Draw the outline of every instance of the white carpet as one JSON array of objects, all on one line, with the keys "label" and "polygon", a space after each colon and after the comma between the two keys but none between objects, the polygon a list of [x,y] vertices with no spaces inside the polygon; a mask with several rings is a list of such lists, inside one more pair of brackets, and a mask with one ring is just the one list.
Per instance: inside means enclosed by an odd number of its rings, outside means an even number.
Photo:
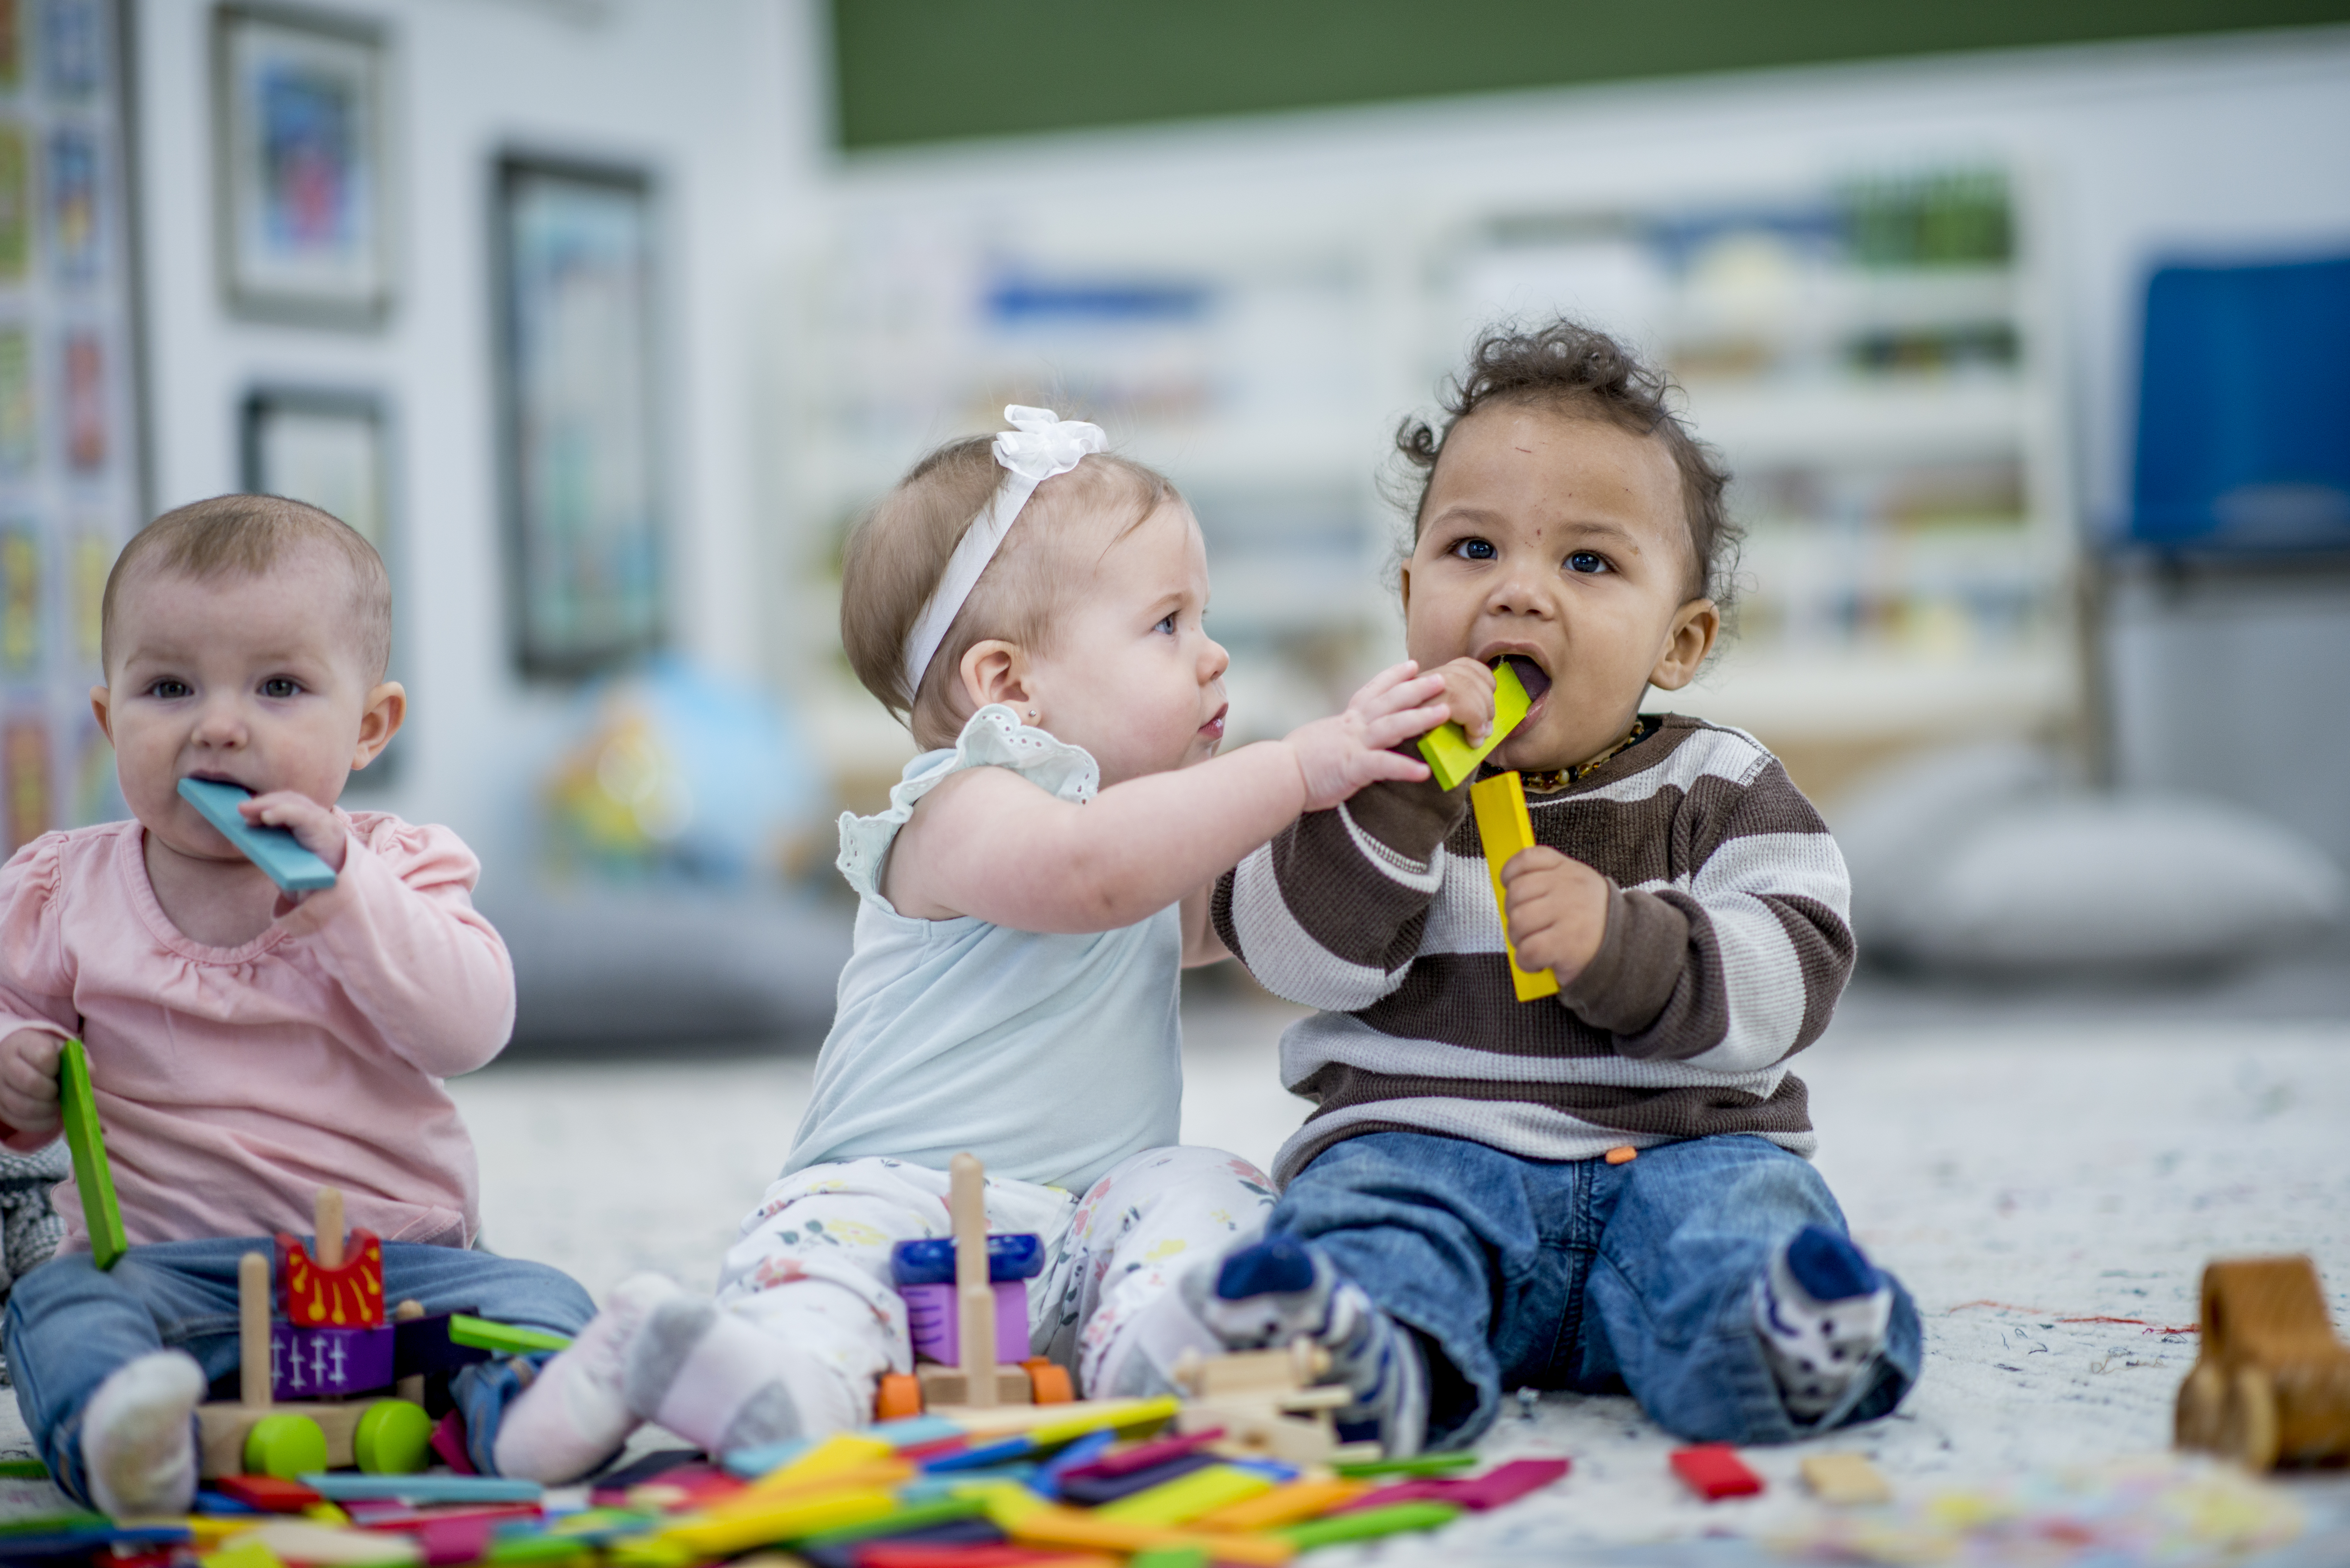
[{"label": "white carpet", "polygon": [[[1923,1025],[1858,1012],[1802,1059],[1824,1145],[1819,1160],[1866,1250],[1907,1281],[1925,1317],[1929,1356],[1921,1385],[1894,1418],[1815,1445],[1868,1453],[1911,1506],[1946,1490],[2166,1449],[2172,1397],[2198,1346],[2192,1334],[2157,1332],[2194,1323],[2200,1266],[2212,1255],[2307,1251],[2324,1271],[2338,1322],[2350,1319],[2350,1023],[2126,1022],[2024,1010]],[[452,1085],[480,1146],[490,1244],[567,1269],[599,1294],[632,1270],[651,1266],[706,1288],[721,1250],[780,1161],[808,1092],[813,1059],[796,1054],[718,1060],[508,1063]],[[1770,1488],[1760,1499],[1704,1506],[1683,1493],[1664,1467],[1671,1443],[1626,1399],[1553,1396],[1506,1419],[1483,1445],[1489,1452],[1571,1455],[1575,1470],[1554,1490],[1430,1537],[1326,1559],[1469,1563],[1556,1561],[1748,1563],[1753,1539],[1810,1532],[1823,1516],[1794,1481],[1801,1449],[1749,1451]],[[1186,1141],[1222,1146],[1264,1164],[1304,1112],[1274,1082],[1274,1038],[1293,1010],[1225,999],[1187,1006]],[[2343,1487],[2320,1481],[2293,1489],[2329,1545],[2306,1537],[2286,1561],[2350,1562],[2350,1546],[2329,1532]],[[2172,1552],[2110,1561],[2204,1561]],[[21,1428],[0,1443],[22,1452]]]},{"label": "white carpet", "polygon": [[[1866,1452],[1907,1498],[2053,1466],[2167,1449],[2172,1397],[2198,1347],[2194,1335],[2154,1332],[2195,1322],[2200,1266],[2211,1255],[2299,1251],[2316,1256],[2341,1320],[2350,1301],[2350,1024],[2081,1022],[2025,1016],[1975,1023],[1842,1025],[1802,1060],[1824,1146],[1819,1159],[1866,1250],[1908,1282],[1927,1321],[1928,1359],[1921,1385],[1894,1418],[1815,1446]],[[455,1086],[483,1151],[487,1222],[494,1246],[563,1265],[599,1293],[633,1268],[657,1267],[706,1286],[722,1247],[779,1161],[808,1090],[810,1060],[786,1057],[712,1063],[506,1065]],[[1751,1454],[1771,1488],[1761,1499],[1706,1506],[1685,1495],[1664,1469],[1670,1442],[1626,1399],[1551,1396],[1492,1435],[1490,1451],[1570,1454],[1576,1470],[1555,1491],[1445,1533],[1447,1559],[1509,1561],[1543,1550],[1798,1530],[1815,1511],[1794,1480],[1802,1449]],[[1223,1000],[1189,1008],[1184,1137],[1266,1162],[1304,1110],[1274,1082],[1274,1038],[1293,1010]],[[1435,1560],[1426,1544],[1396,1543],[1383,1561]]]}]

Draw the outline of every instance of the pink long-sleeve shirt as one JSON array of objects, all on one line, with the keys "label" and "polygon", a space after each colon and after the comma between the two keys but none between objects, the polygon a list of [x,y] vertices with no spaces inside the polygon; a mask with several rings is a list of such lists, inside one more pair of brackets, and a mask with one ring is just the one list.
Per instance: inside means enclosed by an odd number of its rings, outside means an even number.
[{"label": "pink long-sleeve shirt", "polygon": [[[144,867],[142,827],[134,820],[44,836],[0,867],[0,1036],[28,1026],[84,1040],[125,1230],[131,1244],[308,1229],[318,1187],[342,1189],[348,1222],[389,1240],[466,1246],[479,1229],[474,1147],[441,1080],[484,1065],[504,1045],[515,1014],[513,969],[500,937],[471,905],[480,863],[452,832],[378,813],[338,813],[352,836],[337,886],[313,894],[250,942],[229,950],[191,941],[164,915]],[[72,1249],[88,1248],[78,1192],[70,1179],[53,1194]],[[0,1141],[21,1150],[48,1141],[0,1126]]]}]

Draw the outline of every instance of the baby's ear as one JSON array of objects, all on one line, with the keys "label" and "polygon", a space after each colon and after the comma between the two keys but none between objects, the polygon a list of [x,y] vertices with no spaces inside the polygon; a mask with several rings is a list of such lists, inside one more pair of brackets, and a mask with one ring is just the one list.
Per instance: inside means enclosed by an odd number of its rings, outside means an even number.
[{"label": "baby's ear", "polygon": [[1721,618],[1718,607],[1710,597],[1687,600],[1676,612],[1659,657],[1649,676],[1649,684],[1662,691],[1677,691],[1686,686],[1700,669],[1720,634]]}]

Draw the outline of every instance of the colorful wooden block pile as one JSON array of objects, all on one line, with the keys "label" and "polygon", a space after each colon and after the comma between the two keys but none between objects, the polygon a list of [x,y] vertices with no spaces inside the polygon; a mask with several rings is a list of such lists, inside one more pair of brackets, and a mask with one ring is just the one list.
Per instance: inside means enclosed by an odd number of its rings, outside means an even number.
[{"label": "colorful wooden block pile", "polygon": [[680,1568],[743,1557],[764,1568],[1081,1568],[1278,1565],[1318,1547],[1440,1527],[1463,1514],[1502,1507],[1566,1475],[1565,1459],[1517,1459],[1479,1472],[1467,1453],[1345,1466],[1298,1467],[1224,1450],[1215,1431],[1172,1433],[1178,1401],[1169,1397],[923,1416],[806,1444],[726,1455],[720,1463],[683,1451],[655,1454],[588,1487],[543,1490],[532,1483],[452,1474],[224,1477],[200,1494],[196,1516],[124,1528],[88,1514],[31,1522],[0,1534],[0,1561],[32,1557],[109,1568]]}]

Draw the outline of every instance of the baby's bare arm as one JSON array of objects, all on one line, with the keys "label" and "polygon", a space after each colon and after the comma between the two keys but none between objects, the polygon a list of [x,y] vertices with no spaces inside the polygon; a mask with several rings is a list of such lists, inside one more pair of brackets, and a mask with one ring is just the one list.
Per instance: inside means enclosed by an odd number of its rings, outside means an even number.
[{"label": "baby's bare arm", "polygon": [[1426,766],[1388,749],[1443,720],[1436,680],[1400,665],[1370,682],[1344,713],[1303,727],[1281,742],[1254,744],[1190,768],[1125,781],[1082,806],[1057,799],[1003,769],[980,768],[955,774],[930,792],[899,836],[883,878],[884,894],[900,913],[927,919],[968,915],[1027,931],[1076,933],[1107,930],[1135,923],[1193,893],[1302,813],[1337,804],[1371,781],[1426,777]]}]

